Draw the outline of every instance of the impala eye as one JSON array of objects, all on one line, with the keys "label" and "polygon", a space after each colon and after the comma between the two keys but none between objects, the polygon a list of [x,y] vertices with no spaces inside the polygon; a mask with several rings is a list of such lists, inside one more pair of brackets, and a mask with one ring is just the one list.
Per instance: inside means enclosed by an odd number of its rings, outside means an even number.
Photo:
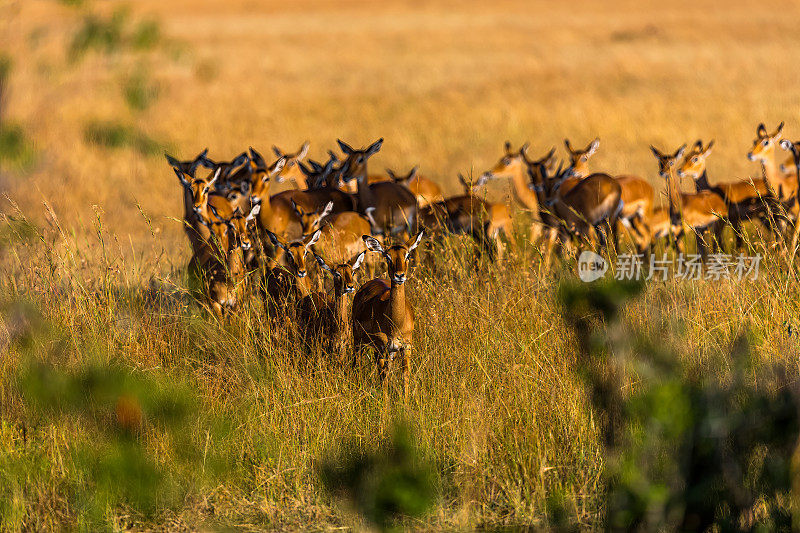
[{"label": "impala eye", "polygon": [[698,162],[698,158],[697,157],[693,157],[695,158],[692,158],[692,163],[696,163]]},{"label": "impala eye", "polygon": [[766,147],[769,143],[769,139],[764,139],[762,143],[762,145]]},{"label": "impala eye", "polygon": [[510,160],[510,159],[506,157],[506,158],[503,159],[502,162],[503,165],[509,165],[511,161]]}]

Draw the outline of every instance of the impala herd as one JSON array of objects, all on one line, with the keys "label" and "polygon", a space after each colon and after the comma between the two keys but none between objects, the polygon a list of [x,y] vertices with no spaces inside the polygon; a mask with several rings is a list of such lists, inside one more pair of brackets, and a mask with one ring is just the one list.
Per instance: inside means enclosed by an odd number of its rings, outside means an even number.
[{"label": "impala herd", "polygon": [[[654,187],[635,175],[613,175],[589,171],[589,160],[599,147],[599,138],[578,150],[565,140],[569,164],[557,163],[554,149],[539,159],[530,158],[527,144],[514,151],[508,142],[500,161],[473,182],[459,175],[464,194],[444,197],[441,187],[412,168],[408,173],[371,174],[367,162],[382,146],[383,138],[360,150],[338,140],[341,158],[331,151],[325,164],[307,160],[308,141],[294,154],[272,147],[277,159],[269,164],[253,147],[226,163],[209,159],[207,149],[188,162],[166,156],[184,189],[184,224],[193,253],[189,270],[202,279],[206,298],[213,312],[220,318],[244,302],[255,277],[268,315],[306,348],[313,346],[335,356],[342,364],[351,356],[354,367],[361,349],[373,348],[384,393],[394,356],[402,356],[403,394],[407,399],[414,317],[404,286],[424,233],[431,239],[450,233],[468,234],[491,260],[502,261],[507,247],[513,246],[511,213],[506,203],[490,203],[476,193],[489,181],[509,177],[513,197],[529,224],[534,245],[543,244],[548,264],[552,250],[575,243],[601,248],[627,235],[638,253],[650,254],[659,239],[683,252],[683,233],[695,233],[698,252],[705,258],[708,246],[721,246],[724,226],[732,226],[737,249],[742,246],[741,223],[756,220],[778,237],[796,226],[800,205],[797,200],[800,177],[800,144],[782,139],[783,122],[773,133],[760,124],[748,159],[762,163],[762,177],[710,184],[705,166],[714,144],[698,141],[689,151],[685,144],[670,154],[650,146],[665,184],[668,207],[656,207]],[[781,165],[775,161],[777,145],[791,154]],[[681,178],[694,182],[695,193],[681,192]],[[356,289],[356,274],[364,269],[370,279]],[[291,183],[293,187],[273,195],[273,183]],[[325,276],[332,278],[332,293],[325,292]],[[387,277],[373,277],[385,263]]]}]

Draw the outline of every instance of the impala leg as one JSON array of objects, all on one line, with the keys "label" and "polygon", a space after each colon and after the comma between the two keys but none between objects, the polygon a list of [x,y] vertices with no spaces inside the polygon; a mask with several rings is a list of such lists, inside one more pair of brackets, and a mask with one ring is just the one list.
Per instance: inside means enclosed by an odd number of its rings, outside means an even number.
[{"label": "impala leg", "polygon": [[377,352],[377,366],[379,379],[383,393],[384,401],[388,400],[388,374],[390,370],[391,360],[388,350],[384,348]]},{"label": "impala leg", "polygon": [[402,364],[403,378],[403,391],[404,403],[407,404],[408,403],[410,372],[411,345],[409,344],[404,345],[402,352],[403,360]]}]

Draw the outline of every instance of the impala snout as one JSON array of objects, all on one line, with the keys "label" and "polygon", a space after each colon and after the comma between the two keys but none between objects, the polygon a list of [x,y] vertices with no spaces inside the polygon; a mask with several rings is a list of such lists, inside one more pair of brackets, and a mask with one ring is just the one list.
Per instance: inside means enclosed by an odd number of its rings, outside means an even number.
[{"label": "impala snout", "polygon": [[347,285],[344,289],[344,293],[347,294],[351,294],[355,292],[355,286],[351,284],[349,285]]},{"label": "impala snout", "polygon": [[260,205],[262,201],[262,199],[260,197],[251,195],[249,198],[252,206]]},{"label": "impala snout", "polygon": [[393,281],[398,284],[403,284],[406,280],[407,279],[405,274],[403,273],[398,273],[393,276]]},{"label": "impala snout", "polygon": [[750,161],[756,161],[756,157],[755,156],[752,152],[748,152],[747,157]]},{"label": "impala snout", "polygon": [[305,278],[307,275],[307,271],[305,270],[299,270],[297,273],[297,277],[303,279],[301,278]]},{"label": "impala snout", "polygon": [[249,241],[247,242],[242,242],[241,245],[242,250],[247,251],[249,251],[250,250],[252,246],[250,242]]}]

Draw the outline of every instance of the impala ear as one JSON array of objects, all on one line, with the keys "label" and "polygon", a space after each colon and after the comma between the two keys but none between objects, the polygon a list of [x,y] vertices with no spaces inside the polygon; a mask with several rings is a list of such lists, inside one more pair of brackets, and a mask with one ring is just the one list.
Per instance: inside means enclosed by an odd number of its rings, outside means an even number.
[{"label": "impala ear", "polygon": [[710,154],[715,143],[715,140],[712,139],[703,151],[703,156],[706,157]]},{"label": "impala ear", "polygon": [[529,148],[529,143],[527,142],[523,144],[519,151],[520,155],[524,156],[523,157],[527,155],[527,152]]},{"label": "impala ear", "polygon": [[310,143],[307,139],[300,149],[295,157],[295,159],[300,160],[304,159],[307,155],[310,147]]},{"label": "impala ear", "polygon": [[652,145],[650,145],[650,148],[655,157],[661,159],[663,156],[663,154],[656,148]]},{"label": "impala ear", "polygon": [[674,155],[676,159],[682,158],[684,154],[687,147],[686,143],[678,149]]},{"label": "impala ear", "polygon": [[232,170],[238,167],[243,165],[249,161],[249,157],[247,153],[243,152],[236,157],[231,163],[229,168]]},{"label": "impala ear", "polygon": [[344,154],[348,155],[352,154],[355,150],[350,146],[346,143],[342,141],[339,139],[337,139],[337,143]]},{"label": "impala ear", "polygon": [[551,149],[542,160],[544,162],[549,160],[554,156],[556,149],[557,148],[553,147]]},{"label": "impala ear", "polygon": [[365,244],[370,251],[381,253],[385,253],[385,252],[379,241],[373,237],[369,235],[363,235],[362,238]]},{"label": "impala ear", "polygon": [[762,138],[767,136],[767,132],[764,124],[760,123],[757,128],[757,137]]},{"label": "impala ear", "polygon": [[251,147],[249,147],[250,156],[250,160],[258,167],[262,168],[266,167],[266,162],[261,154]]},{"label": "impala ear", "polygon": [[175,167],[172,168],[180,181],[182,185],[188,189],[191,189],[191,186],[189,180],[187,180],[186,175],[179,169]]},{"label": "impala ear", "polygon": [[214,176],[207,184],[205,189],[209,189],[215,184],[219,177],[221,172],[221,167],[219,167],[215,172]]},{"label": "impala ear", "polygon": [[408,175],[407,180],[411,180],[411,179],[415,178],[419,170],[419,165],[415,165],[411,170]]},{"label": "impala ear", "polygon": [[511,145],[510,141],[506,141],[504,145],[504,149],[507,154],[511,152]]},{"label": "impala ear", "polygon": [[269,230],[265,230],[272,244],[281,248],[286,252],[288,253],[289,251],[287,247],[279,238],[277,238],[279,237]]},{"label": "impala ear", "polygon": [[564,140],[564,144],[568,152],[571,154],[574,152],[572,148],[569,140],[565,138]]},{"label": "impala ear", "polygon": [[362,264],[364,260],[366,255],[366,251],[362,251],[352,260],[351,261],[351,267],[353,271],[355,271],[359,269]]},{"label": "impala ear", "polygon": [[303,174],[307,177],[311,177],[314,175],[314,171],[306,166],[305,164],[299,161],[298,160],[297,164]]},{"label": "impala ear", "polygon": [[593,140],[588,147],[586,153],[587,156],[591,156],[595,153],[599,146],[599,141],[600,143],[599,137]]},{"label": "impala ear", "polygon": [[386,172],[389,177],[394,181],[397,181],[397,177],[393,171],[391,169],[387,168],[386,167]]},{"label": "impala ear", "polygon": [[195,158],[190,167],[190,174],[193,175],[196,173],[198,166],[202,165],[206,166],[204,165],[207,160],[208,147]]},{"label": "impala ear", "polygon": [[257,217],[260,212],[261,208],[261,204],[259,203],[254,206],[250,211],[250,212],[246,218],[246,222],[248,223],[252,221]]},{"label": "impala ear", "polygon": [[458,173],[458,178],[463,187],[468,188],[466,189],[470,188],[470,185],[466,180],[462,173]]},{"label": "impala ear", "polygon": [[169,164],[174,168],[179,169],[182,167],[181,162],[176,159],[165,152],[164,155]]},{"label": "impala ear", "polygon": [[784,122],[782,121],[779,125],[774,134],[773,133],[773,137],[780,138],[782,134],[782,131],[784,127]]},{"label": "impala ear", "polygon": [[286,163],[286,157],[282,157],[276,161],[269,170],[269,176],[271,177],[276,175],[282,171]]},{"label": "impala ear", "polygon": [[384,140],[383,138],[380,138],[371,145],[365,150],[365,155],[368,157],[373,155],[378,152],[381,148],[382,144]]},{"label": "impala ear", "polygon": [[701,139],[698,139],[695,143],[693,148],[699,152],[702,152],[703,150],[703,144]]},{"label": "impala ear", "polygon": [[333,209],[333,202],[329,201],[319,216],[319,220],[321,221],[323,219],[331,213]]},{"label": "impala ear", "polygon": [[[406,258],[408,258],[413,250],[418,246],[422,239],[424,234],[424,231],[420,231],[414,239],[413,237],[413,243],[408,246],[408,250],[406,254]],[[411,243],[411,240],[409,240],[409,243]]]},{"label": "impala ear", "polygon": [[310,238],[306,244],[305,245],[305,249],[307,250],[312,246],[317,243],[319,239],[321,234],[321,230],[317,230]]},{"label": "impala ear", "polygon": [[300,207],[298,206],[293,198],[290,198],[290,204],[293,210],[298,216],[303,217],[304,213]]},{"label": "impala ear", "polygon": [[273,153],[277,156],[277,157],[282,158],[284,155],[280,149],[277,146],[273,145],[272,148]]},{"label": "impala ear", "polygon": [[313,254],[317,262],[322,269],[327,271],[329,272],[333,272],[333,271],[327,264],[322,257],[315,253]]}]

